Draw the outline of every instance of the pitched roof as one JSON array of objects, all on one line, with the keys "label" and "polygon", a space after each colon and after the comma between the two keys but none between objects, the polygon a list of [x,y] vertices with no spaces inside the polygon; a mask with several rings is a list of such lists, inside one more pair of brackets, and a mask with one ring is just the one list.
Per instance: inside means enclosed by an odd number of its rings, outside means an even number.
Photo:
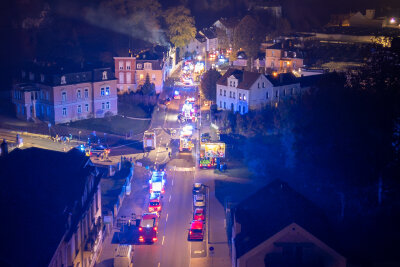
[{"label": "pitched roof", "polygon": [[239,24],[240,20],[237,18],[222,18],[219,20],[221,24],[222,24],[227,28],[234,28]]},{"label": "pitched roof", "polygon": [[279,180],[275,180],[252,195],[240,203],[234,210],[236,220],[241,226],[241,230],[235,239],[236,252],[237,258],[239,258],[287,226],[294,222],[302,227],[328,245],[336,244],[335,237],[329,226],[329,224],[324,213],[309,200],[294,190],[286,183]]},{"label": "pitched roof", "polygon": [[[0,238],[8,244],[0,252],[0,262],[7,261],[13,266],[47,266],[66,232],[66,226],[68,214],[75,206],[79,211],[82,205],[80,200],[84,190],[88,175],[96,170],[90,163],[90,159],[77,149],[73,149],[66,153],[37,148],[29,148],[24,150],[16,149],[7,156],[0,159],[0,180],[1,184],[0,203],[0,209],[9,219],[3,221],[0,230]],[[73,224],[80,218],[81,214],[73,214],[72,218]],[[71,232],[76,228],[72,225]]]},{"label": "pitched roof", "polygon": [[205,28],[200,32],[208,39],[212,39],[217,38],[216,34],[215,29],[214,27],[209,27],[211,28]]},{"label": "pitched roof", "polygon": [[237,88],[249,90],[250,88],[255,82],[262,74],[256,72],[252,72],[240,70],[232,68],[231,68],[227,70],[227,71],[217,82],[217,84],[227,86],[228,82],[227,81],[228,77],[232,76],[233,75],[239,82]]},{"label": "pitched roof", "polygon": [[161,64],[163,64],[161,60],[136,60],[136,64],[142,64],[142,68],[137,68],[137,70],[143,70],[144,68],[144,63],[151,63],[152,65],[152,70],[162,70],[163,65]]},{"label": "pitched roof", "polygon": [[265,75],[268,80],[272,83],[274,87],[286,85],[299,83],[299,81],[297,80],[295,75],[289,72],[290,73],[281,73],[276,76],[270,75]]}]

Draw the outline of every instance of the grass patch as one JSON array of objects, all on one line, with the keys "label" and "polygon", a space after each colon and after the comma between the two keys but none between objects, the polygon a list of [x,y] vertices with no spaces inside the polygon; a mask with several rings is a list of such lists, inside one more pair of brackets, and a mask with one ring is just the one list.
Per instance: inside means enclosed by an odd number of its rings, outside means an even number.
[{"label": "grass patch", "polygon": [[147,130],[150,124],[150,120],[136,120],[125,118],[121,116],[112,116],[114,117],[102,118],[95,118],[83,120],[76,121],[68,124],[67,126],[74,128],[90,130],[91,131],[95,131],[119,135],[124,135],[128,133],[132,133],[133,135],[144,132],[146,130]]},{"label": "grass patch", "polygon": [[133,104],[126,101],[119,101],[118,104],[118,113],[121,115],[138,118],[149,118],[151,117],[152,109],[147,107],[143,107],[140,105]]}]

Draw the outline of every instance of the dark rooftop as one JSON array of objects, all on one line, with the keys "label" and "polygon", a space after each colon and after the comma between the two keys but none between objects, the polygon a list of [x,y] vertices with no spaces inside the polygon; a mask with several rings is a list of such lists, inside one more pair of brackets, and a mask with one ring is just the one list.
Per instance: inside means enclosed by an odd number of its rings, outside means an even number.
[{"label": "dark rooftop", "polygon": [[281,73],[276,76],[270,75],[266,75],[266,77],[273,85],[274,86],[281,86],[291,84],[299,83],[299,81],[297,80],[295,75],[291,73]]},{"label": "dark rooftop", "polygon": [[252,72],[240,70],[232,68],[231,68],[227,70],[227,71],[217,82],[217,84],[227,86],[228,83],[227,80],[232,74],[239,82],[237,88],[242,89],[246,89],[246,90],[250,89],[250,88],[260,76],[261,74],[256,72]]},{"label": "dark rooftop", "polygon": [[335,236],[331,229],[324,213],[316,205],[294,190],[286,183],[279,180],[275,180],[252,195],[240,203],[234,210],[235,216],[238,223],[241,224],[241,232],[236,236],[235,240],[237,257],[240,257],[284,228],[294,222],[299,225],[325,243],[329,246],[336,244]]},{"label": "dark rooftop", "polygon": [[[0,233],[0,238],[4,243],[0,252],[0,265],[5,266],[47,266],[66,231],[67,216],[76,204],[78,211],[81,204],[81,199],[86,181],[86,177],[97,170],[91,164],[89,158],[75,148],[66,153],[53,151],[37,148],[29,148],[24,150],[16,149],[7,156],[0,159],[0,179],[1,183],[0,206],[2,213],[6,216],[2,222]],[[73,222],[80,215],[73,215]]]}]

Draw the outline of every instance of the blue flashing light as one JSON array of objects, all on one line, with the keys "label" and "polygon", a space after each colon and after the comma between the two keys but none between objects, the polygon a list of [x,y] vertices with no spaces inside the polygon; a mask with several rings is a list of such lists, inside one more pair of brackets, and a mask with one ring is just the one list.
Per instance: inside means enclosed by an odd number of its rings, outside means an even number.
[{"label": "blue flashing light", "polygon": [[175,90],[174,94],[177,95],[179,95],[179,91]]}]

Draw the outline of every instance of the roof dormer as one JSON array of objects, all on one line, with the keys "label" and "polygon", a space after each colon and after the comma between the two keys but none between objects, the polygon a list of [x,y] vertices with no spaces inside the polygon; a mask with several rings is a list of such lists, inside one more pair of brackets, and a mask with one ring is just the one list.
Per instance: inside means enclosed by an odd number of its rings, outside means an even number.
[{"label": "roof dormer", "polygon": [[238,79],[236,79],[236,77],[232,75],[229,78],[228,76],[227,82],[227,86],[232,87],[237,87],[238,85]]}]

